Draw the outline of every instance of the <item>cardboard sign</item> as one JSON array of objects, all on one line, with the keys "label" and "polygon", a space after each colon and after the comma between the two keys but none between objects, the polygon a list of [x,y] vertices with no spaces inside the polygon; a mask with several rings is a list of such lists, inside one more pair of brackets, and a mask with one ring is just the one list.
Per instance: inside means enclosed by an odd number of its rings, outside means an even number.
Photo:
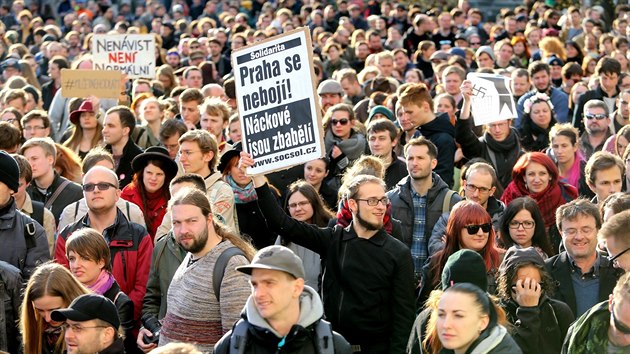
[{"label": "cardboard sign", "polygon": [[101,98],[117,98],[120,96],[122,75],[121,71],[107,70],[81,70],[61,69],[61,91],[62,97],[66,98],[79,97],[84,98],[91,95]]},{"label": "cardboard sign", "polygon": [[93,68],[99,70],[117,70],[127,74],[127,78],[145,78],[154,79],[156,62],[155,57],[156,47],[155,38],[152,34],[138,35],[106,35],[93,35],[92,42]]},{"label": "cardboard sign", "polygon": [[491,123],[497,121],[516,118],[517,114],[516,108],[510,84],[511,79],[501,75],[474,73],[467,74],[467,80],[471,81],[473,85],[473,95],[471,98],[471,108],[474,121],[477,126]]},{"label": "cardboard sign", "polygon": [[232,54],[234,72],[244,151],[250,153],[255,161],[255,165],[247,170],[247,174],[259,174],[288,168],[324,156],[323,131],[321,120],[321,112],[315,84],[310,33],[306,28],[301,28],[240,49]]}]

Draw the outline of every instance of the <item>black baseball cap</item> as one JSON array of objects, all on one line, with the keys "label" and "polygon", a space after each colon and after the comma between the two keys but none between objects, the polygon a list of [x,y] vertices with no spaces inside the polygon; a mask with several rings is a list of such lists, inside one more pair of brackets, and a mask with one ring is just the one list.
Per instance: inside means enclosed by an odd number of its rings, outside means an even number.
[{"label": "black baseball cap", "polygon": [[56,310],[51,313],[51,319],[58,322],[63,322],[69,319],[73,321],[81,322],[98,319],[108,323],[117,330],[120,325],[120,322],[117,309],[113,302],[107,298],[103,296],[95,294],[84,294],[74,299],[68,308],[64,309]]}]

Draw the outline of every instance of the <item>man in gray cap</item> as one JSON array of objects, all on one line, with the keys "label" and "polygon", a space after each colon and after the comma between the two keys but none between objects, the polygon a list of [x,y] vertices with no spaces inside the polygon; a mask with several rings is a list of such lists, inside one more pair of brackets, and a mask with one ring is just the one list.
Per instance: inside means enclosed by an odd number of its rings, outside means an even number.
[{"label": "man in gray cap", "polygon": [[327,110],[331,107],[339,103],[343,103],[343,98],[344,92],[342,87],[340,83],[332,79],[327,80],[323,81],[319,84],[317,92],[320,98],[320,104],[322,111],[322,116],[326,114]]},{"label": "man in gray cap", "polygon": [[[285,246],[274,245],[263,248],[257,252],[250,265],[236,267],[237,270],[251,276],[250,280],[252,291],[245,306],[243,317],[215,346],[214,353],[230,353],[233,348],[242,353],[281,351],[289,353],[351,353],[349,343],[340,335],[332,331],[330,324],[323,319],[323,304],[315,290],[304,284],[305,273],[301,259]],[[310,339],[314,332],[316,338]]]},{"label": "man in gray cap", "polygon": [[106,354],[124,353],[124,347],[123,340],[118,334],[118,329],[120,322],[117,309],[113,302],[104,296],[96,294],[85,294],[74,299],[68,308],[56,310],[51,313],[51,317],[54,321],[61,322],[65,322],[64,326],[65,330],[64,332],[67,354],[98,353]]},{"label": "man in gray cap", "polygon": [[13,194],[19,190],[19,168],[16,161],[4,151],[0,151],[0,242],[3,246],[0,250],[0,259],[18,268],[22,273],[22,277],[26,280],[38,265],[50,260],[50,256],[46,234],[42,226],[29,217],[17,210]]}]

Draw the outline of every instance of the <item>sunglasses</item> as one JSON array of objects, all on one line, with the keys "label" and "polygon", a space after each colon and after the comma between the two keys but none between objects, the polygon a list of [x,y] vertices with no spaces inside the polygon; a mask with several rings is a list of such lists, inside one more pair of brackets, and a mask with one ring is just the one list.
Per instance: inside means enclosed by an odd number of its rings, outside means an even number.
[{"label": "sunglasses", "polygon": [[344,125],[344,126],[348,124],[349,122],[349,120],[345,118],[343,118],[339,120],[333,119],[331,119],[331,124],[334,125]]},{"label": "sunglasses", "polygon": [[612,310],[611,312],[614,324],[616,329],[624,334],[629,335],[630,333],[630,327],[627,326],[617,319],[614,308],[614,304],[613,302]]},{"label": "sunglasses", "polygon": [[92,183],[84,184],[82,187],[84,192],[93,192],[97,187],[99,191],[105,191],[109,189],[110,188],[118,188],[117,186],[111,183],[105,182],[101,182],[99,183]]},{"label": "sunglasses", "polygon": [[590,119],[602,120],[609,117],[605,114],[590,114],[588,113],[584,115],[586,119],[592,120]]},{"label": "sunglasses", "polygon": [[492,223],[484,223],[486,224],[476,225],[469,225],[465,226],[466,229],[469,234],[477,234],[480,228],[485,233],[489,233],[492,227]]}]

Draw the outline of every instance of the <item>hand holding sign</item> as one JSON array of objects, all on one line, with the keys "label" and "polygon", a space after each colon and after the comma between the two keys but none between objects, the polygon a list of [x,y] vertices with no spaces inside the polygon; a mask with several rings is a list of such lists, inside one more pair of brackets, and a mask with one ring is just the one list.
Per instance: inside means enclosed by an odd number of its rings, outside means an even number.
[{"label": "hand holding sign", "polygon": [[470,100],[473,94],[473,85],[471,81],[467,80],[466,80],[464,81],[463,81],[460,87],[460,90],[464,99],[468,101]]}]

